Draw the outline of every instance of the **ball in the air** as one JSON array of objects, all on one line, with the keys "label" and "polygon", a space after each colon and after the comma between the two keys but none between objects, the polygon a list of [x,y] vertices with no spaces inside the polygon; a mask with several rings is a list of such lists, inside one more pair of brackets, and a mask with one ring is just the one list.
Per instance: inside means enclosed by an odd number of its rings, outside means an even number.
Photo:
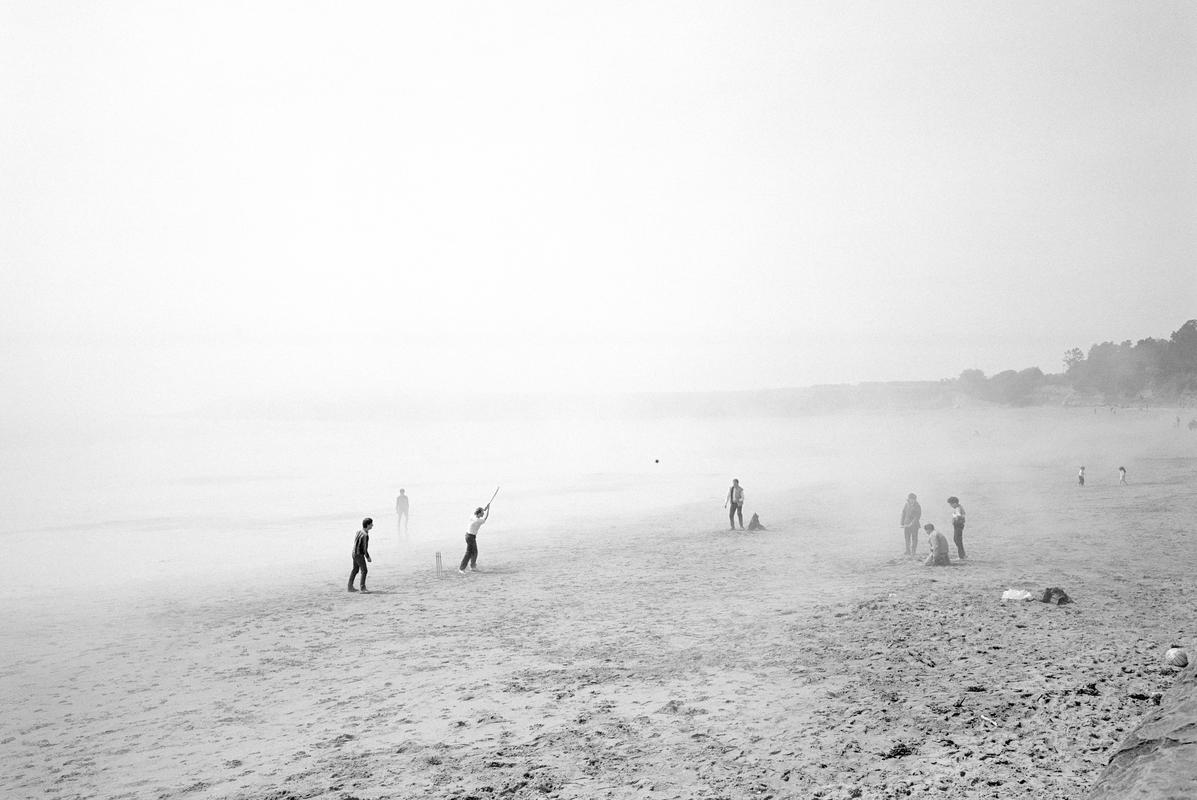
[{"label": "ball in the air", "polygon": [[659,459],[655,459],[654,462],[655,463],[659,463]]},{"label": "ball in the air", "polygon": [[1186,651],[1180,648],[1173,647],[1167,650],[1164,660],[1167,665],[1179,668],[1183,668],[1187,666],[1189,661]]}]

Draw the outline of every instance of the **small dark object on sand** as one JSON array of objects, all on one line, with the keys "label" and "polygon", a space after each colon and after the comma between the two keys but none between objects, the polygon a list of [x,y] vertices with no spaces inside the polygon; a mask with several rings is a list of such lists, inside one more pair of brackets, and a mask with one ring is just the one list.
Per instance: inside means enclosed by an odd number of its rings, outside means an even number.
[{"label": "small dark object on sand", "polygon": [[887,752],[880,755],[884,759],[889,759],[902,757],[915,754],[915,750],[904,743],[899,741]]},{"label": "small dark object on sand", "polygon": [[1067,594],[1062,588],[1056,587],[1051,587],[1044,590],[1041,598],[1041,602],[1050,603],[1057,605],[1063,605],[1073,602]]}]

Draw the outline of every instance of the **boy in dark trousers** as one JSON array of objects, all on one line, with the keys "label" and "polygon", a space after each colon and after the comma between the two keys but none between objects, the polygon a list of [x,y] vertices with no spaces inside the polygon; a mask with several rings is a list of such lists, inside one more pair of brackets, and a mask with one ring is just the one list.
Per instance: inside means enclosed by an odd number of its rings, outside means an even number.
[{"label": "boy in dark trousers", "polygon": [[742,510],[744,503],[744,491],[738,479],[733,479],[732,485],[729,489],[725,503],[725,508],[730,507],[729,516],[730,530],[735,530],[735,524],[737,515],[739,519],[740,529],[744,530],[744,523]]},{"label": "boy in dark trousers", "polygon": [[963,537],[966,521],[965,510],[957,497],[954,496],[947,498],[947,502],[952,509],[953,538],[957,549],[959,559],[962,560],[966,559]]},{"label": "boy in dark trousers", "polygon": [[484,507],[480,507],[475,510],[473,519],[465,536],[466,546],[466,552],[461,561],[458,572],[464,575],[468,565],[471,571],[478,571],[476,564],[478,553],[476,538],[481,526],[488,520],[490,504]]},{"label": "boy in dark trousers", "polygon": [[373,525],[372,519],[367,517],[362,521],[362,529],[357,532],[352,551],[353,568],[349,577],[348,588],[349,593],[359,591],[353,587],[354,578],[360,573],[360,586],[362,592],[368,592],[366,585],[366,579],[368,571],[367,563],[372,561],[368,551],[369,541],[369,532]]}]

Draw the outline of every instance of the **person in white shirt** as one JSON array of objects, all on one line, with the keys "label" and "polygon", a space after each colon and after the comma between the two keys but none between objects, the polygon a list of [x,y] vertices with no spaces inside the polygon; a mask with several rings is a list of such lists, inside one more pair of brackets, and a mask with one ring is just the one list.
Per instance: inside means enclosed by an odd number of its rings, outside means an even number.
[{"label": "person in white shirt", "polygon": [[476,540],[480,527],[489,519],[489,505],[477,508],[474,514],[474,519],[470,522],[468,531],[465,535],[466,545],[466,552],[459,566],[459,573],[465,574],[467,565],[473,571],[478,571],[476,564],[478,552]]},{"label": "person in white shirt", "polygon": [[740,530],[744,530],[743,512],[742,512],[744,501],[744,491],[740,484],[738,479],[733,479],[732,483],[725,501],[725,508],[730,508],[729,515],[730,529],[735,530],[736,517],[739,517]]},{"label": "person in white shirt", "polygon": [[966,557],[963,541],[963,536],[966,520],[964,507],[961,505],[957,497],[953,496],[948,498],[947,502],[953,510],[952,519],[954,534],[953,539],[958,552],[958,558],[963,561]]}]

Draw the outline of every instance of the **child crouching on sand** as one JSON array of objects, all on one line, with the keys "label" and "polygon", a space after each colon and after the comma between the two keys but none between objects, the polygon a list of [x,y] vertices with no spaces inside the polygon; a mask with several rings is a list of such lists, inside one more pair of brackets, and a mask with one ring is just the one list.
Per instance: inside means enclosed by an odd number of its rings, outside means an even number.
[{"label": "child crouching on sand", "polygon": [[929,523],[923,526],[927,535],[930,553],[924,562],[924,566],[950,566],[950,559],[947,539],[942,533],[936,530],[933,524]]}]

